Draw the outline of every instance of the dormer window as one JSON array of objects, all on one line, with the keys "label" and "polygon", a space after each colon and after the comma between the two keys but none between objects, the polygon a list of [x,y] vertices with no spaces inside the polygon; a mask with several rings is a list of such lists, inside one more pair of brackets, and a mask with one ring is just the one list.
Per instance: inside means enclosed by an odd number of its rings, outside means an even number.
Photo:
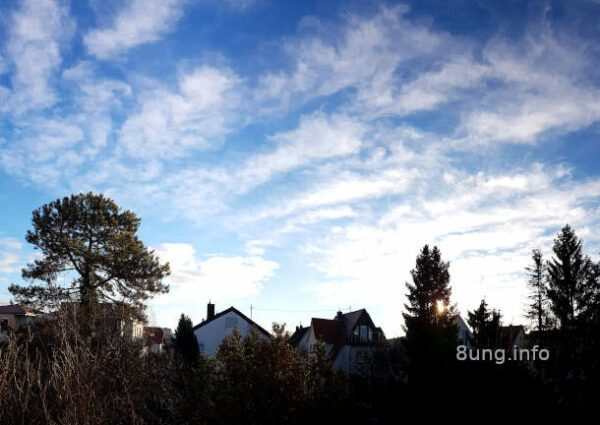
[{"label": "dormer window", "polygon": [[360,325],[355,328],[354,335],[358,338],[359,342],[364,343],[372,343],[373,341],[373,331],[371,327],[367,325]]}]

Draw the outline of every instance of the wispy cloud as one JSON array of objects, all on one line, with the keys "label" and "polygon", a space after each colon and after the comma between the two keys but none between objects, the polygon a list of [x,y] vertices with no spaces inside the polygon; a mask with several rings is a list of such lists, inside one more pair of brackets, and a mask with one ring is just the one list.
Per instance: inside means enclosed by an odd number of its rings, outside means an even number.
[{"label": "wispy cloud", "polygon": [[18,273],[24,264],[24,259],[22,253],[22,244],[16,239],[9,237],[0,237],[0,282],[8,282],[8,275],[10,275]]},{"label": "wispy cloud", "polygon": [[55,75],[58,68],[62,61],[61,50],[74,33],[75,25],[73,20],[69,15],[69,9],[66,3],[60,0],[26,0],[21,3],[21,7],[12,13],[8,21],[8,38],[4,47],[7,54],[7,59],[3,63],[2,69],[15,69],[11,74],[12,89],[10,97],[0,107],[0,111],[20,113],[31,109],[48,107],[56,102],[57,96],[51,80]]},{"label": "wispy cloud", "polygon": [[120,131],[120,147],[124,154],[135,157],[176,157],[200,149],[210,149],[222,144],[224,135],[231,130],[229,126],[231,124],[240,102],[241,79],[230,69],[202,66],[189,73],[181,74],[178,80],[178,90],[173,92],[163,88],[152,89],[147,93],[139,94],[139,111],[128,118]]},{"label": "wispy cloud", "polygon": [[90,54],[102,59],[109,59],[139,45],[156,41],[172,30],[182,15],[182,8],[185,1],[179,0],[129,0],[116,16],[110,27],[94,29],[84,36],[84,42]]},{"label": "wispy cloud", "polygon": [[[455,294],[462,309],[472,307],[483,294],[497,294],[489,301],[512,317],[518,310],[503,294],[522,295],[519,280],[533,243],[547,248],[556,229],[569,221],[593,248],[600,244],[591,229],[598,224],[599,185],[594,168],[577,162],[597,151],[572,136],[600,122],[597,46],[581,32],[568,31],[546,18],[527,24],[523,33],[507,33],[501,28],[473,36],[444,29],[445,24],[402,5],[376,7],[334,17],[298,17],[298,27],[249,39],[235,27],[220,30],[218,21],[199,30],[186,26],[183,39],[179,32],[186,1],[126,1],[112,14],[97,16],[98,28],[76,28],[65,2],[46,0],[39,2],[24,0],[6,14],[6,38],[0,54],[0,167],[20,185],[31,185],[53,196],[83,190],[102,191],[140,214],[153,229],[221,230],[237,237],[219,255],[203,256],[208,250],[199,243],[158,245],[160,254],[174,263],[173,292],[155,305],[201,298],[227,299],[230,290],[249,298],[290,265],[271,254],[286,252],[319,276],[300,283],[316,301],[329,305],[375,305],[393,335],[399,331],[398,309],[404,298],[404,282],[423,243],[438,243],[451,265]],[[173,64],[131,53],[167,36],[172,46],[183,46]],[[247,9],[251,2],[223,2],[218,12],[225,23],[227,14]],[[13,270],[16,250],[3,248],[2,267]],[[212,37],[208,53],[204,42],[189,50],[189,35]],[[546,142],[560,155],[553,163],[537,150]],[[217,7],[214,1],[205,1],[201,7]],[[574,143],[583,150],[566,149]]]}]

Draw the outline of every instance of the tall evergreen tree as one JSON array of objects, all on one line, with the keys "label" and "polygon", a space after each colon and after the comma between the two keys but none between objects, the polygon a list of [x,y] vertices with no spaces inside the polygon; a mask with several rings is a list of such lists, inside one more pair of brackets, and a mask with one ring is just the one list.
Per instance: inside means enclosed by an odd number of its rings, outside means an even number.
[{"label": "tall evergreen tree", "polygon": [[188,365],[194,364],[199,355],[199,348],[197,340],[194,334],[192,321],[189,317],[182,313],[179,320],[175,333],[175,339],[173,347],[177,355]]},{"label": "tall evergreen tree", "polygon": [[406,311],[403,315],[405,323],[406,342],[412,373],[413,377],[424,374],[431,375],[440,366],[454,358],[454,353],[457,343],[456,307],[450,304],[451,289],[450,284],[449,263],[442,261],[440,250],[435,246],[432,250],[425,244],[416,260],[416,266],[411,272],[413,283],[406,283],[408,290],[408,302],[405,306]]},{"label": "tall evergreen tree", "polygon": [[548,273],[548,297],[550,301],[552,311],[560,322],[561,328],[565,329],[574,325],[577,315],[585,305],[586,285],[592,264],[590,260],[582,255],[582,242],[569,225],[565,225],[554,240],[553,251],[553,258],[547,263]]},{"label": "tall evergreen tree", "polygon": [[543,260],[543,255],[539,249],[532,250],[532,264],[526,268],[529,278],[527,285],[530,292],[528,308],[526,312],[526,317],[536,322],[536,327],[537,331],[543,331],[548,320],[547,278],[546,267]]},{"label": "tall evergreen tree", "polygon": [[[26,240],[41,252],[42,256],[22,270],[22,277],[33,284],[27,286],[11,285],[9,289],[17,302],[46,307],[66,301],[78,301],[85,311],[90,311],[94,304],[106,302],[119,306],[120,310],[144,320],[145,300],[155,294],[167,292],[169,288],[161,282],[169,273],[169,265],[160,263],[158,259],[136,235],[141,221],[132,211],[122,211],[113,200],[91,193],[72,195],[45,205],[33,212],[33,229],[27,232]],[[42,285],[34,285],[35,281],[42,281]]]}]

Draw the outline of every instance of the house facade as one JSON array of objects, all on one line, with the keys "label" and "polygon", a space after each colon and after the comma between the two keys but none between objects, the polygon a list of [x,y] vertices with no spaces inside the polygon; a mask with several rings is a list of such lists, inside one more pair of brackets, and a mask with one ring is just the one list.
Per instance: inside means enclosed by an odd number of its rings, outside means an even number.
[{"label": "house facade", "polygon": [[366,309],[362,309],[353,312],[345,313],[338,312],[334,319],[312,318],[310,327],[306,328],[298,327],[295,332],[290,338],[290,342],[303,356],[308,356],[318,341],[322,341],[328,354],[332,360],[334,369],[340,369],[347,375],[369,376],[372,372],[373,365],[377,354],[383,351],[386,339],[381,327],[376,327]]},{"label": "house facade", "polygon": [[165,334],[162,328],[158,327],[144,327],[143,329],[144,341],[148,351],[155,354],[160,354],[163,352],[165,344],[164,345]]},{"label": "house facade", "polygon": [[34,321],[39,315],[34,310],[27,306],[19,305],[6,305],[4,306],[0,306],[0,332],[16,331],[22,327],[26,327]]},{"label": "house facade", "polygon": [[200,352],[213,358],[223,339],[232,333],[233,329],[237,329],[244,338],[254,326],[261,337],[266,340],[270,340],[270,334],[264,329],[234,307],[233,306],[221,312],[215,314],[215,305],[208,302],[206,319],[194,327],[194,334],[197,340]]}]

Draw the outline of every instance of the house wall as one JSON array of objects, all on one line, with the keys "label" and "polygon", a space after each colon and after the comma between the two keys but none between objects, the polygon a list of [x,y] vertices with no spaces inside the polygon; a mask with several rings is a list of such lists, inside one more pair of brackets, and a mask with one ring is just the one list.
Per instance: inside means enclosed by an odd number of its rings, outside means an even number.
[{"label": "house wall", "polygon": [[[213,358],[217,349],[224,338],[232,333],[234,327],[238,329],[244,338],[250,331],[253,326],[235,312],[231,311],[196,329],[194,332],[201,352]],[[260,332],[259,333],[264,340],[270,339]],[[235,325],[233,324],[235,320]]]},{"label": "house wall", "polygon": [[143,330],[144,326],[143,323],[136,321],[122,321],[118,322],[121,329],[121,335],[131,337],[132,340],[138,340],[143,338]]},{"label": "house wall", "polygon": [[0,322],[4,319],[8,320],[8,325],[12,330],[16,330],[18,329],[20,325],[20,321],[18,319],[17,315],[11,314],[0,314]]},{"label": "house wall", "polygon": [[333,362],[332,366],[334,370],[339,369],[343,371],[347,375],[349,374],[351,362],[352,352],[352,346],[344,345]]},{"label": "house wall", "polygon": [[[309,352],[309,340],[311,335],[312,329],[311,327],[307,332],[304,333],[303,337],[299,340],[298,345],[298,351],[303,357],[307,357]],[[313,334],[313,339],[314,337],[314,332]]]},{"label": "house wall", "polygon": [[332,365],[334,370],[339,369],[347,375],[353,374],[358,376],[369,377],[372,373],[374,358],[377,352],[382,352],[383,350],[382,346],[359,345],[345,345],[340,351],[334,360]]}]

